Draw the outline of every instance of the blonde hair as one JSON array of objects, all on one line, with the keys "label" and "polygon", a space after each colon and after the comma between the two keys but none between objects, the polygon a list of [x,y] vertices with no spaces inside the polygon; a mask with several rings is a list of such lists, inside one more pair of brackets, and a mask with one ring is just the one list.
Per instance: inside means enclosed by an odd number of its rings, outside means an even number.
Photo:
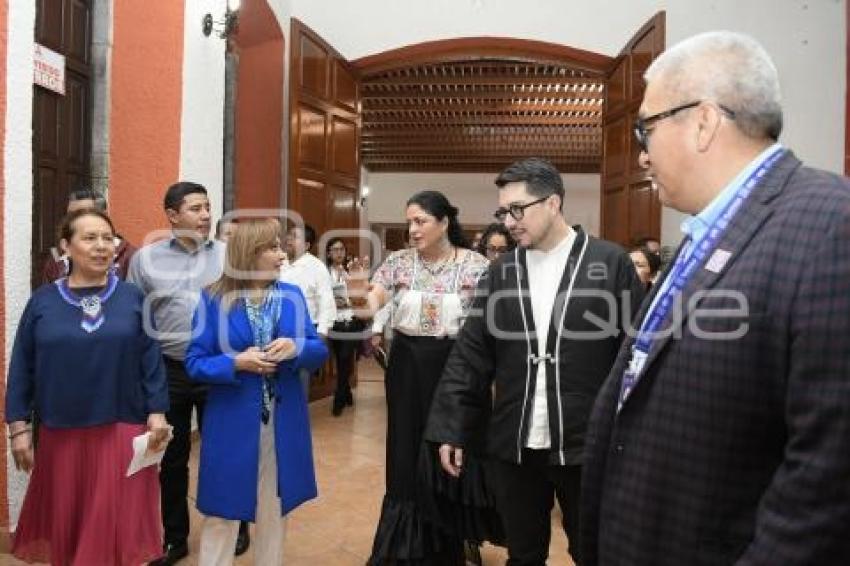
[{"label": "blonde hair", "polygon": [[256,280],[255,267],[257,257],[263,252],[279,243],[281,232],[281,226],[277,219],[271,218],[259,219],[253,218],[237,222],[235,230],[229,239],[226,246],[225,267],[221,277],[208,287],[210,294],[221,298],[225,310],[229,309],[233,301],[241,292],[251,289]]}]

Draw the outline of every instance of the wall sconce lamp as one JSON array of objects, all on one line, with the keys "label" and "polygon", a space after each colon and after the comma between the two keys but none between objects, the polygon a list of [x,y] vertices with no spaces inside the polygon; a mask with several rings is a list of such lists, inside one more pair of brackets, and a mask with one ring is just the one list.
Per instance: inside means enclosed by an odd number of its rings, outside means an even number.
[{"label": "wall sconce lamp", "polygon": [[228,0],[225,13],[222,19],[214,22],[212,14],[208,13],[202,18],[202,31],[205,36],[209,37],[214,30],[220,38],[225,39],[231,36],[237,29],[238,22],[239,0]]}]

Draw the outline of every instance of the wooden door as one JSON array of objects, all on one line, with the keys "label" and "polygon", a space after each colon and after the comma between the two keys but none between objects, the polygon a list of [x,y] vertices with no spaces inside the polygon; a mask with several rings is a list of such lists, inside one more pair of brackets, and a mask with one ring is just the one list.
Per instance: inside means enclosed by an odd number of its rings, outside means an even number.
[{"label": "wooden door", "polygon": [[[347,60],[310,28],[293,17],[291,26],[289,178],[287,206],[302,216],[305,222],[314,227],[320,240],[323,234],[334,229],[355,229],[359,227],[358,195],[360,180],[360,146],[359,81],[357,73]],[[327,366],[319,377],[311,382],[311,400],[331,394],[336,383],[333,373]],[[359,244],[349,237],[348,248],[356,249]]]},{"label": "wooden door", "polygon": [[632,129],[643,95],[644,87],[643,74],[651,62],[663,51],[665,44],[665,12],[659,12],[646,23],[625,46],[615,61],[608,75],[606,104],[603,120],[603,144],[601,210],[601,234],[603,238],[629,246],[642,237],[660,238],[660,217],[661,207],[657,194],[646,174],[638,165],[639,150]]},{"label": "wooden door", "polygon": [[69,191],[90,182],[91,112],[91,68],[90,53],[91,31],[91,0],[38,0],[36,10],[35,42],[66,56],[66,73],[65,94],[61,95],[38,86],[33,86],[33,233],[31,282],[34,288],[40,284],[43,265],[56,244],[55,235],[56,229],[65,212]]}]

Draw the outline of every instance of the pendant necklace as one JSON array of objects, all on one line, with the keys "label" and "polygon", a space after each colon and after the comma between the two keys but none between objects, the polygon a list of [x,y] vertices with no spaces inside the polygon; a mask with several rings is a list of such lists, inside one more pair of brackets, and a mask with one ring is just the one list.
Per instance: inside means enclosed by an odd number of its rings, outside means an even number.
[{"label": "pendant necklace", "polygon": [[55,282],[61,297],[69,304],[78,308],[82,311],[81,328],[88,333],[92,333],[99,329],[105,321],[104,304],[116,289],[119,279],[114,273],[110,273],[105,286],[100,292],[80,297],[70,288],[67,277],[63,277]]}]

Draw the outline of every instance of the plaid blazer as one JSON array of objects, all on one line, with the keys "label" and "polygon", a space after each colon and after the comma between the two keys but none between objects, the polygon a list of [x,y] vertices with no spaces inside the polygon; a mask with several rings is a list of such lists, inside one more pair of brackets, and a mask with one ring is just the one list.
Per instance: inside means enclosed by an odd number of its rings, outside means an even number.
[{"label": "plaid blazer", "polygon": [[[618,414],[616,408],[621,380],[634,339],[627,338],[596,401],[588,431],[582,497],[584,566],[805,565],[850,565],[850,184],[845,178],[804,167],[789,150],[763,178],[723,234],[715,249],[730,253],[725,263],[708,260],[692,277],[682,291],[682,317],[669,316],[665,326],[674,333],[653,343],[641,378]],[[646,299],[636,320],[641,321],[655,293]]]}]

